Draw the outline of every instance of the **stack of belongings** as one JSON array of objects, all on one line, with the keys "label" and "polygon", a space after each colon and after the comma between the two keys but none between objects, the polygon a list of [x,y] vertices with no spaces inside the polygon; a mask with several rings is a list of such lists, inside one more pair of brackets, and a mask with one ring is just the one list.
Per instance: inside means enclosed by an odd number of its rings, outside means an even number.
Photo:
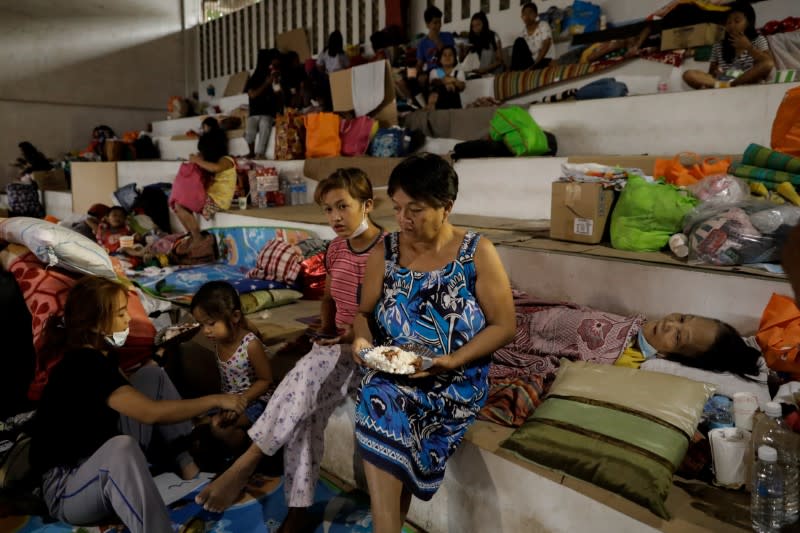
[{"label": "stack of belongings", "polygon": [[800,206],[800,197],[796,190],[800,183],[800,159],[756,144],[750,144],[744,153],[741,163],[733,163],[729,169],[729,173],[746,180],[750,183],[752,194],[759,196],[768,196],[768,191],[774,191],[794,205]]}]

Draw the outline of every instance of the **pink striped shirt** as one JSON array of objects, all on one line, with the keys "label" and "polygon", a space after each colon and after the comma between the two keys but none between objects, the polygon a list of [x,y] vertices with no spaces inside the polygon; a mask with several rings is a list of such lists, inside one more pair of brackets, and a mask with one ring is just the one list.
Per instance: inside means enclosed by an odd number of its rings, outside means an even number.
[{"label": "pink striped shirt", "polygon": [[347,239],[339,237],[330,242],[326,252],[325,261],[326,270],[330,278],[330,285],[329,290],[336,306],[336,313],[335,320],[337,325],[352,325],[358,310],[362,280],[364,276],[368,257],[374,246],[384,238],[385,233],[381,233],[365,250],[358,252],[353,251]]}]

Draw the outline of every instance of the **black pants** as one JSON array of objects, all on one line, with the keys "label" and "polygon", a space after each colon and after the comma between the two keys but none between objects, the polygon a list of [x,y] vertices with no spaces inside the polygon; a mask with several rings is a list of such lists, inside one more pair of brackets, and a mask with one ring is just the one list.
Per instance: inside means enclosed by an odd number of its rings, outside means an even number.
[{"label": "black pants", "polygon": [[512,50],[511,66],[511,70],[514,71],[535,70],[545,68],[553,61],[549,58],[544,58],[537,63],[534,63],[534,58],[531,53],[526,41],[522,37],[518,37],[514,42]]}]

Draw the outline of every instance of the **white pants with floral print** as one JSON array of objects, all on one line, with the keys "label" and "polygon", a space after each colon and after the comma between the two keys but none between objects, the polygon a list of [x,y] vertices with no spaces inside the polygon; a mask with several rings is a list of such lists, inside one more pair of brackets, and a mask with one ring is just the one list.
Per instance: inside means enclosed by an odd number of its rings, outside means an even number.
[{"label": "white pants with floral print", "polygon": [[273,455],[284,446],[284,477],[286,500],[288,507],[308,507],[312,505],[324,449],[324,430],[332,413],[358,385],[359,377],[356,363],[352,360],[350,344],[325,347],[314,344],[312,350],[301,359],[279,384],[263,413],[248,431],[251,440],[267,455]]}]

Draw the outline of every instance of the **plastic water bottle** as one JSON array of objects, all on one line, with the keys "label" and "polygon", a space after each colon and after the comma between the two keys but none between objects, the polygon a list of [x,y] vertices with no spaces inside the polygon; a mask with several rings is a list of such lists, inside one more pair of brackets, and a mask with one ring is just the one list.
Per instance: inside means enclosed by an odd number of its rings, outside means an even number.
[{"label": "plastic water bottle", "polygon": [[292,179],[290,187],[291,187],[291,205],[301,205],[306,203],[306,198],[307,188],[303,178],[296,174]]},{"label": "plastic water bottle", "polygon": [[756,464],[753,487],[751,494],[751,519],[753,530],[758,533],[778,533],[784,521],[784,482],[781,469],[778,463],[778,452],[770,446],[761,446],[758,450],[758,460]]},{"label": "plastic water bottle", "polygon": [[781,470],[784,486],[784,524],[792,524],[798,520],[798,512],[800,508],[800,473],[798,467],[800,439],[787,425],[782,417],[782,410],[780,404],[776,402],[768,402],[765,408],[766,417],[762,418],[756,425],[753,432],[753,448],[759,451],[761,446],[767,446],[776,450],[779,466]]}]

